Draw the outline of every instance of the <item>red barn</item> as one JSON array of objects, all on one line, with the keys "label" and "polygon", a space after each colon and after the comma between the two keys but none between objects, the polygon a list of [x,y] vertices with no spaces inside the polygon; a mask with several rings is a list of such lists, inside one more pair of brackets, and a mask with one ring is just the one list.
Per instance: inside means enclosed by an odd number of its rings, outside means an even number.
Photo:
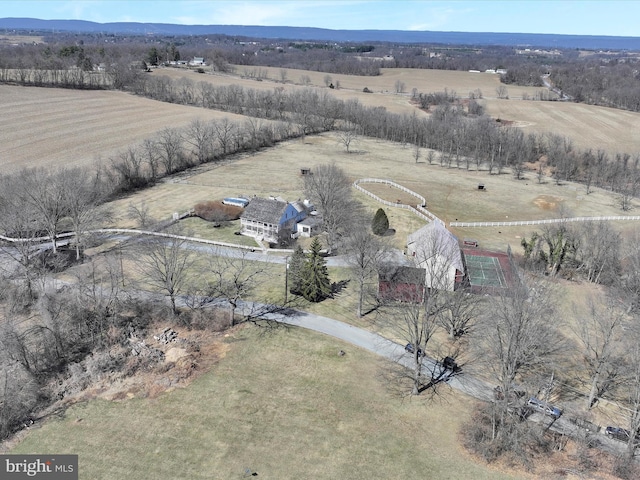
[{"label": "red barn", "polygon": [[379,281],[378,294],[381,299],[386,300],[418,303],[423,303],[425,296],[425,285],[426,279],[425,270],[421,268],[394,265],[381,268],[379,275]]}]

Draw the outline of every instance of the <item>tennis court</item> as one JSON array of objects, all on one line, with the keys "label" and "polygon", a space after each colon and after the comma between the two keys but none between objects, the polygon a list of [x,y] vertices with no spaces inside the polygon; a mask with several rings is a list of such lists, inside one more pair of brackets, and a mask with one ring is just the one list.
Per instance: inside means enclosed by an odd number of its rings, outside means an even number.
[{"label": "tennis court", "polygon": [[469,282],[472,287],[496,287],[505,288],[507,284],[504,273],[498,258],[490,256],[478,256],[469,254],[465,252],[464,254],[468,275]]}]

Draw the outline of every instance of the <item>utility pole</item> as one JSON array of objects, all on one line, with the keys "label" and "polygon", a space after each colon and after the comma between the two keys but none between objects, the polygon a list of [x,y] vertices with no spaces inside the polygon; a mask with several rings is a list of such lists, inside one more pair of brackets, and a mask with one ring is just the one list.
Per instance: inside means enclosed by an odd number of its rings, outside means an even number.
[{"label": "utility pole", "polygon": [[285,301],[285,305],[287,304],[288,300],[288,273],[289,265],[288,260],[289,262],[289,256],[285,256],[285,293],[284,297]]}]

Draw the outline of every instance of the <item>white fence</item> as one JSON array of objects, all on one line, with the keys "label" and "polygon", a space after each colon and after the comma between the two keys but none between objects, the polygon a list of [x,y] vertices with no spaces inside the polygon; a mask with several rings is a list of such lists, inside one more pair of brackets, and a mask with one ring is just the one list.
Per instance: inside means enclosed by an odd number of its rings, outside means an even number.
[{"label": "white fence", "polygon": [[[131,229],[108,228],[106,229],[97,229],[84,232],[84,234],[126,235],[135,236],[144,235],[165,238],[172,238],[194,243],[198,243],[216,246],[236,248],[253,251],[260,250],[265,254],[269,253],[280,254],[284,253],[289,254],[293,253],[293,249],[266,249],[257,245],[255,246],[249,246],[199,238],[163,233],[159,232]],[[23,243],[27,242],[40,243],[52,240],[49,236],[34,238],[13,238],[0,235],[0,239],[12,243]],[[75,232],[67,232],[56,236],[56,240],[75,236]]]},{"label": "white fence", "polygon": [[[412,212],[428,222],[437,221],[444,224],[440,219],[426,209],[426,199],[422,196],[411,190],[390,180],[373,178],[363,178],[355,181],[353,185],[357,190],[385,205],[396,208],[406,209],[412,211]],[[407,193],[415,197],[420,201],[415,207],[409,205],[396,202],[391,202],[383,199],[365,189],[359,185],[361,183],[379,183],[389,185]]]},{"label": "white fence", "polygon": [[584,217],[562,218],[552,219],[534,220],[499,222],[450,222],[450,226],[455,227],[483,227],[506,226],[540,225],[545,224],[576,222],[599,221],[636,221],[640,220],[640,216],[601,216],[597,217]]}]

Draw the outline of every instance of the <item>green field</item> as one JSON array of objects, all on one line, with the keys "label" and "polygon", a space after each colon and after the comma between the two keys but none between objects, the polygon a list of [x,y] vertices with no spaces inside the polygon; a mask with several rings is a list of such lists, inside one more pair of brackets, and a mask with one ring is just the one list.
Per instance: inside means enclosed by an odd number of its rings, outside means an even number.
[{"label": "green field", "polygon": [[[231,345],[227,355],[216,365],[187,388],[171,391],[153,399],[138,398],[118,402],[95,400],[73,406],[60,417],[52,419],[41,428],[33,430],[11,453],[67,453],[79,455],[80,478],[90,480],[137,479],[240,479],[249,470],[267,479],[403,479],[417,476],[438,479],[497,479],[518,478],[477,463],[464,452],[457,439],[457,433],[472,411],[472,401],[450,390],[439,401],[428,403],[420,399],[403,400],[390,394],[379,375],[380,361],[374,355],[319,334],[297,329],[284,329],[264,336],[254,327],[246,327],[224,339]],[[336,355],[341,348],[347,352],[343,357]]]}]

